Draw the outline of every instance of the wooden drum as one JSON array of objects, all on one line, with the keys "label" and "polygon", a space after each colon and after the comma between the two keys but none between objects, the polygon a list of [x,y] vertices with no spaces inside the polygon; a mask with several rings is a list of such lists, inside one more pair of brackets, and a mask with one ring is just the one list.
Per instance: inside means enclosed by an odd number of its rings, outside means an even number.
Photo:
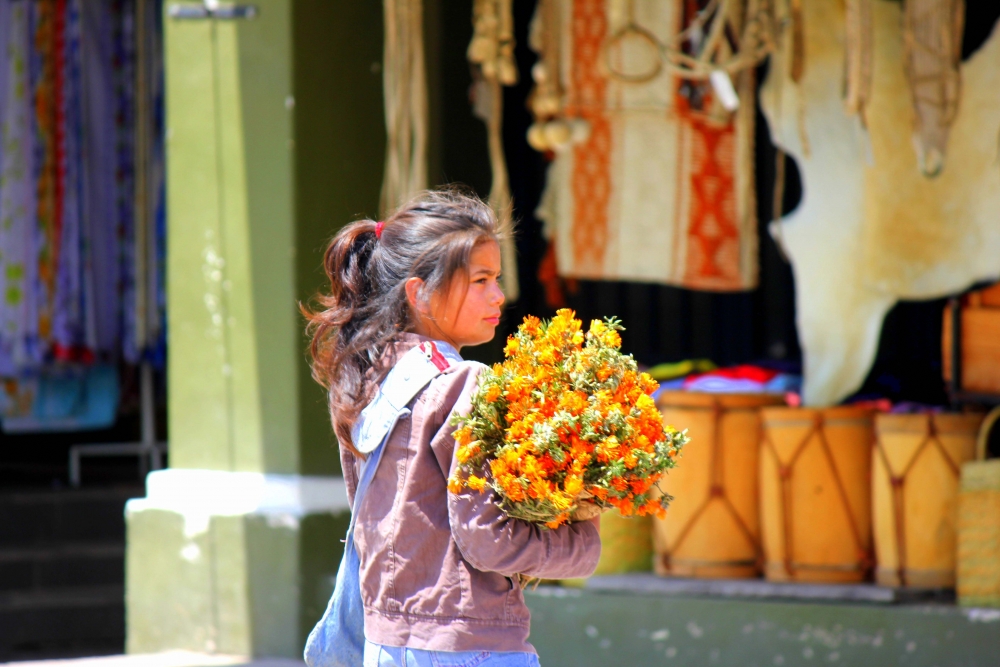
[{"label": "wooden drum", "polygon": [[848,407],[822,409],[792,408],[766,408],[762,410],[763,436],[760,458],[761,516],[766,578],[773,581],[848,583],[863,581],[871,565],[871,448],[874,437],[872,413],[867,410]]},{"label": "wooden drum", "polygon": [[668,575],[713,578],[744,578],[758,576],[761,562],[757,476],[760,429],[759,407],[782,404],[781,396],[762,394],[718,394],[673,391],[662,393],[657,400],[665,423],[688,431],[690,442],[685,446],[676,468],[669,472],[660,488],[675,497],[665,519],[654,519],[653,532],[656,573]]},{"label": "wooden drum", "polygon": [[956,509],[961,465],[974,458],[977,434],[983,416],[974,414],[898,415],[876,415],[875,424],[877,440],[872,457],[872,483],[874,534],[877,560],[876,581],[881,585],[938,588],[955,586],[956,544]]}]

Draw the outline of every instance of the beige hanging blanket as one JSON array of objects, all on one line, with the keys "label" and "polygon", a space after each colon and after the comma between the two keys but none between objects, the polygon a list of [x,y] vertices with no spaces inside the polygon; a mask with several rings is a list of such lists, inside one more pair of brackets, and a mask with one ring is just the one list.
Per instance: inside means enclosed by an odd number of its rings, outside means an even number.
[{"label": "beige hanging blanket", "polygon": [[[843,0],[809,0],[803,3],[805,59],[792,58],[792,40],[786,37],[760,97],[775,141],[796,159],[803,181],[803,198],[798,208],[772,230],[793,263],[796,287],[798,330],[804,356],[804,401],[812,406],[835,403],[860,387],[874,359],[884,316],[897,300],[935,298],[959,291],[976,281],[1000,277],[1000,166],[997,147],[1000,124],[1000,36],[997,31],[961,68],[962,92],[948,141],[946,166],[935,179],[921,174],[913,146],[915,121],[910,87],[905,76],[903,24],[899,2],[873,2],[874,44],[872,84],[865,110],[868,133],[857,116],[845,114],[843,97],[845,13]],[[793,81],[792,68],[803,68],[798,84]]]},{"label": "beige hanging blanket", "polygon": [[[756,217],[753,172],[754,83],[751,71],[740,72],[733,83],[741,102],[734,114],[724,110],[709,86],[700,87],[707,95],[705,106],[697,109],[681,91],[681,80],[656,63],[660,55],[654,40],[665,44],[682,29],[682,3],[678,0],[575,0],[557,3],[557,11],[545,12],[558,26],[546,26],[545,33],[559,35],[559,87],[562,92],[560,115],[573,130],[574,140],[557,150],[538,214],[555,244],[559,274],[567,277],[657,282],[710,290],[743,290],[755,287],[757,279]],[[608,47],[608,40],[631,24],[634,30]],[[635,74],[636,82],[609,75],[609,61],[615,72]]]}]

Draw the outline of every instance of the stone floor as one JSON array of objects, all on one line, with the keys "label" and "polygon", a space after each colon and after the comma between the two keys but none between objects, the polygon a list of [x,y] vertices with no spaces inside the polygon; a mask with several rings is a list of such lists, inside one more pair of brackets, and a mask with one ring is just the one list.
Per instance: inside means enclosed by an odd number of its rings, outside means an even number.
[{"label": "stone floor", "polygon": [[267,658],[249,659],[245,656],[215,655],[183,651],[170,651],[156,654],[136,655],[116,655],[99,657],[58,660],[46,660],[0,663],[0,665],[17,665],[17,667],[303,667],[304,663],[293,659],[277,658]]}]

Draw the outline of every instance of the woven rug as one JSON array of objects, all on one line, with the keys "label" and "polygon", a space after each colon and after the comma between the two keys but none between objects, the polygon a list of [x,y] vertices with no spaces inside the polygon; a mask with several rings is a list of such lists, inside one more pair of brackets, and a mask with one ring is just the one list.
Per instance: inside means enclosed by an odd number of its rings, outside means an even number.
[{"label": "woven rug", "polygon": [[[565,95],[564,114],[567,119],[584,119],[589,126],[589,137],[558,152],[549,170],[547,186],[538,213],[556,247],[558,273],[564,277],[655,282],[697,289],[728,291],[752,289],[757,281],[756,217],[753,173],[754,83],[751,73],[741,74],[734,83],[742,102],[735,114],[724,112],[708,86],[699,86],[700,108],[684,92],[683,82],[665,70],[643,83],[623,82],[608,74],[605,57],[619,58],[620,71],[640,71],[649,67],[650,49],[623,42],[608,56],[604,44],[627,23],[627,3],[620,0],[577,0],[560,4],[558,31],[564,63],[561,80]],[[682,30],[682,3],[675,0],[635,0],[634,21],[663,43]]]}]

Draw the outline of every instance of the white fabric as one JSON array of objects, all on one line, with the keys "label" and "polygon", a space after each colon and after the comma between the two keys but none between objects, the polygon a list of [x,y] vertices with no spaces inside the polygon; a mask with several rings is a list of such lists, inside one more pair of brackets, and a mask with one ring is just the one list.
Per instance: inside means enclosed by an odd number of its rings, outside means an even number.
[{"label": "white fabric", "polygon": [[900,4],[874,2],[875,47],[872,97],[866,112],[870,132],[866,135],[856,116],[845,115],[843,103],[844,9],[842,0],[811,0],[803,3],[806,53],[804,75],[798,86],[791,81],[791,38],[786,34],[781,52],[773,56],[771,73],[760,97],[775,142],[795,158],[803,178],[803,197],[799,207],[771,231],[791,259],[795,276],[798,329],[804,357],[804,403],[823,406],[840,400],[860,387],[875,357],[883,318],[897,300],[937,298],[963,289],[976,281],[1000,277],[1000,174],[997,139],[1000,126],[1000,37],[996,28],[987,43],[962,66],[963,94],[949,142],[947,165],[936,179],[921,175],[912,145],[913,113],[904,72]]}]

